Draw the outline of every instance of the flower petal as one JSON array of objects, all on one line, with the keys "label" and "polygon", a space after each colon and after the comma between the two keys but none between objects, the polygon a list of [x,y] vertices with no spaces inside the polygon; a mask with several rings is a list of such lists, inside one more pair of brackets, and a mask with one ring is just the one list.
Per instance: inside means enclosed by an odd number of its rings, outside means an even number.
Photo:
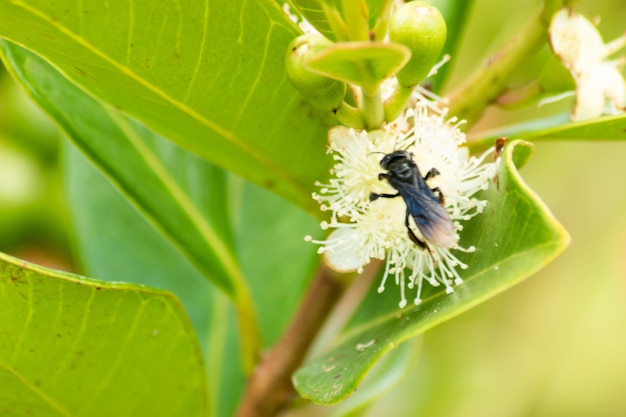
[{"label": "flower petal", "polygon": [[610,101],[612,113],[623,110],[626,103],[626,84],[621,74],[616,66],[609,62],[598,62],[590,65],[587,71],[577,78],[576,105],[572,115],[572,119],[577,121],[586,120],[598,117],[602,115],[604,111],[606,101]]},{"label": "flower petal", "polygon": [[327,264],[334,270],[340,272],[351,272],[359,270],[369,263],[370,259],[362,248],[364,239],[358,228],[338,228],[331,233],[326,242],[324,256]]},{"label": "flower petal", "polygon": [[552,20],[549,31],[550,35],[550,42],[554,52],[568,69],[575,73],[580,74],[590,62],[596,62],[602,60],[606,54],[606,49],[604,43],[600,34],[596,28],[590,21],[580,14],[572,12],[570,9],[564,8],[555,14]]}]

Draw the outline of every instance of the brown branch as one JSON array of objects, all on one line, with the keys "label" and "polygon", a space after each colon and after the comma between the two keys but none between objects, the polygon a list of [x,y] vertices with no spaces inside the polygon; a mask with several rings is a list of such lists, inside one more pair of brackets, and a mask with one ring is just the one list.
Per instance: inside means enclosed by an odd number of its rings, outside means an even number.
[{"label": "brown branch", "polygon": [[274,416],[292,397],[294,392],[291,380],[291,375],[301,363],[309,347],[334,306],[345,290],[345,286],[337,274],[322,264],[291,323],[277,344],[262,358],[260,363],[250,377],[246,391],[237,413],[237,417],[265,417]]}]

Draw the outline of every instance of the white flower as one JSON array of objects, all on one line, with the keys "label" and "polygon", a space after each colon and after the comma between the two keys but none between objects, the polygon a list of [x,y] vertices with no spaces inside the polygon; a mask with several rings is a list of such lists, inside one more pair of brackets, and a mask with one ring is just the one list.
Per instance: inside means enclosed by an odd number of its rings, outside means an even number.
[{"label": "white flower", "polygon": [[[389,277],[393,276],[401,292],[400,307],[407,305],[406,289],[416,288],[415,304],[419,303],[424,280],[435,287],[443,283],[447,292],[453,292],[452,285],[461,283],[462,279],[457,270],[468,268],[454,256],[453,251],[474,251],[473,247],[463,248],[458,245],[458,234],[462,229],[462,223],[482,211],[487,202],[473,197],[478,191],[487,187],[489,179],[495,175],[495,163],[482,164],[486,154],[479,158],[470,157],[467,148],[462,147],[466,137],[459,129],[460,122],[445,119],[445,112],[433,113],[427,103],[421,102],[395,122],[380,130],[368,132],[341,127],[333,128],[329,134],[329,150],[336,162],[331,172],[332,176],[328,184],[317,184],[321,190],[312,197],[319,202],[323,211],[330,211],[330,221],[322,223],[322,229],[334,229],[325,241],[308,240],[321,245],[318,252],[323,254],[328,265],[339,272],[360,271],[373,259],[386,259],[384,276],[378,290],[382,293]],[[439,247],[427,241],[430,251],[422,248],[410,239],[404,222],[407,206],[401,197],[370,200],[370,193],[396,194],[395,190],[384,180],[379,180],[381,158],[395,150],[405,150],[411,153],[423,176],[434,167],[440,173],[427,181],[430,188],[438,187],[445,198],[445,208],[450,215],[456,236],[447,247]],[[411,228],[416,235],[422,236],[414,223]]]},{"label": "white flower", "polygon": [[610,55],[626,45],[626,36],[622,36],[614,41],[607,44],[603,42],[602,38],[595,26],[583,16],[565,8],[555,14],[550,25],[550,42],[553,50],[572,75],[576,83],[576,103],[572,116],[572,120],[584,120],[598,117],[604,113],[614,114],[622,111],[626,105],[626,84],[620,70],[623,60],[611,61],[605,59]]}]

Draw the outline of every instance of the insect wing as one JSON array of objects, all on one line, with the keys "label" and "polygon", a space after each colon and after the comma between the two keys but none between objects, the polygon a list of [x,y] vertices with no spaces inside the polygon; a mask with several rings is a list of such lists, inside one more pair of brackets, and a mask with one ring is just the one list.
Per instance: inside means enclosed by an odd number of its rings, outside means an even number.
[{"label": "insect wing", "polygon": [[437,246],[446,248],[454,246],[457,240],[457,236],[454,229],[451,217],[447,211],[439,202],[435,195],[429,190],[425,191],[408,184],[401,184],[397,188],[404,200],[409,213],[414,220],[422,236],[429,242]]}]

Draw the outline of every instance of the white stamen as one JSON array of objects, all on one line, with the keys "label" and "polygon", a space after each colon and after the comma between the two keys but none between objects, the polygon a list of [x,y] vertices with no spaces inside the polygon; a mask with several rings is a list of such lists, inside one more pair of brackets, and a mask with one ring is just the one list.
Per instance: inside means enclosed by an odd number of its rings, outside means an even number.
[{"label": "white stamen", "polygon": [[[386,259],[383,275],[377,290],[383,292],[390,276],[400,289],[400,308],[407,306],[406,288],[415,291],[414,305],[420,304],[425,282],[434,287],[443,286],[446,293],[451,293],[454,286],[464,282],[458,271],[467,269],[468,265],[457,258],[453,252],[470,253],[476,249],[472,246],[465,248],[458,245],[458,237],[463,223],[483,211],[486,202],[474,197],[477,192],[486,188],[496,172],[495,163],[484,163],[486,157],[494,152],[492,148],[479,157],[470,157],[466,148],[462,147],[467,139],[459,128],[465,121],[453,119],[446,120],[447,111],[422,98],[414,109],[410,109],[400,118],[379,131],[368,132],[340,127],[333,128],[329,134],[329,150],[336,161],[333,170],[333,176],[326,184],[319,184],[319,190],[314,197],[321,207],[327,207],[331,213],[330,220],[321,223],[322,229],[333,229],[326,240],[307,240],[320,245],[327,264],[338,271],[359,271],[373,259]],[[399,149],[410,151],[423,176],[433,167],[441,173],[429,179],[428,185],[440,189],[445,198],[445,207],[452,219],[455,236],[450,247],[438,247],[427,241],[430,251],[422,249],[409,238],[404,222],[407,207],[402,198],[380,198],[370,202],[370,193],[393,194],[397,192],[388,182],[379,180],[377,175],[384,171],[379,164],[382,156]],[[423,240],[417,226],[412,222],[412,231]]]}]

